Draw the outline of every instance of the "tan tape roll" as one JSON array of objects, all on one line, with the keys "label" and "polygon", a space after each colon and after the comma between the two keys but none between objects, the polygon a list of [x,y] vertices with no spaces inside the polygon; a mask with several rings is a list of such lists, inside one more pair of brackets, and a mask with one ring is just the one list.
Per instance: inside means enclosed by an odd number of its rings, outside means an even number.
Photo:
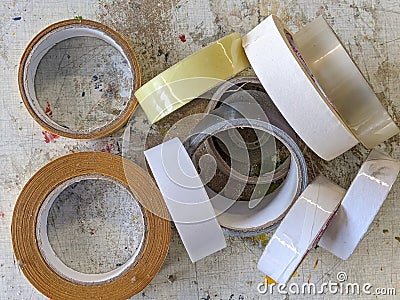
[{"label": "tan tape roll", "polygon": [[[83,152],[63,156],[51,162],[39,170],[28,182],[23,189],[15,205],[11,228],[13,247],[16,260],[20,268],[29,281],[43,294],[53,299],[127,299],[140,292],[146,287],[159,271],[167,255],[170,239],[170,222],[155,215],[151,211],[163,211],[168,213],[161,195],[155,184],[147,173],[134,163],[119,156],[100,152]],[[146,225],[145,236],[141,250],[135,262],[125,268],[119,275],[102,282],[93,282],[88,284],[78,283],[61,276],[47,264],[37,240],[38,215],[47,198],[62,184],[75,178],[81,178],[86,176],[93,177],[93,175],[99,175],[117,182],[129,190],[142,205],[142,209]]]},{"label": "tan tape roll", "polygon": [[[135,56],[131,48],[125,39],[118,33],[112,29],[98,22],[87,20],[72,19],[63,21],[53,24],[46,28],[36,35],[26,48],[20,62],[18,78],[19,87],[21,96],[26,107],[31,115],[39,125],[49,132],[62,136],[75,139],[88,139],[99,138],[108,135],[122,127],[128,120],[136,108],[138,103],[134,96],[134,92],[141,86],[141,78],[139,66]],[[132,89],[129,100],[124,109],[118,116],[103,126],[84,131],[71,130],[53,121],[43,110],[37,102],[34,82],[38,66],[41,60],[47,52],[59,42],[75,37],[82,37],[82,36],[98,38],[106,42],[118,50],[120,53],[129,64],[132,74]]]}]

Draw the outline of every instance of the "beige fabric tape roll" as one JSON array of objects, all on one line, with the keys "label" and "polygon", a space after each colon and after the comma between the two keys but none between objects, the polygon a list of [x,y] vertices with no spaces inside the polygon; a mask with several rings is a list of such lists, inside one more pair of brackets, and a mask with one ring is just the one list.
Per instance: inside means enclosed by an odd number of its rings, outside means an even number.
[{"label": "beige fabric tape roll", "polygon": [[[158,273],[166,257],[169,247],[171,231],[169,221],[154,215],[151,211],[163,211],[168,214],[162,196],[151,178],[145,171],[132,162],[115,155],[99,152],[83,152],[63,156],[53,161],[42,168],[30,179],[21,192],[14,209],[11,230],[14,253],[18,265],[31,284],[50,299],[127,299],[143,290]],[[46,211],[62,189],[71,184],[87,178],[96,178],[96,176],[116,182],[128,190],[142,205],[141,209],[145,220],[146,227],[142,246],[135,259],[130,259],[121,266],[110,272],[102,274],[84,274],[70,269],[65,265],[60,265],[51,247],[46,247],[43,238],[46,232],[47,222]]]},{"label": "beige fabric tape roll", "polygon": [[[54,134],[75,139],[90,139],[99,138],[108,135],[122,127],[128,120],[136,108],[138,104],[133,94],[141,85],[141,77],[138,63],[132,49],[122,36],[112,29],[100,23],[88,20],[71,19],[63,21],[53,24],[46,28],[36,35],[26,48],[21,59],[19,70],[18,79],[19,87],[21,96],[26,107],[31,115],[38,124],[46,130]],[[82,130],[76,130],[68,128],[54,121],[38,103],[35,87],[35,77],[40,63],[44,56],[56,45],[61,42],[74,37],[91,37],[100,39],[114,47],[128,63],[132,76],[131,82],[132,88],[129,101],[121,112],[110,121],[99,127]]]},{"label": "beige fabric tape roll", "polygon": [[305,66],[292,46],[289,37],[293,35],[278,17],[271,15],[243,37],[243,47],[254,70],[272,100],[291,126],[302,139],[317,155],[326,160],[331,160],[356,145],[358,141],[345,122],[342,121],[338,113],[330,107],[328,99],[318,84],[310,75]]}]

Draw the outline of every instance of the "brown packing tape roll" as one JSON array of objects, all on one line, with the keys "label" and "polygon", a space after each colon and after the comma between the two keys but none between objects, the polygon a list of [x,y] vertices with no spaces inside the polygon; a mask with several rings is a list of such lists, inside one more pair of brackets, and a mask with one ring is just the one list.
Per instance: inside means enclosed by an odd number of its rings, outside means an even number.
[{"label": "brown packing tape roll", "polygon": [[[138,104],[137,100],[134,96],[134,92],[141,86],[141,77],[139,65],[135,56],[127,41],[118,33],[112,29],[100,23],[89,20],[72,19],[56,23],[49,26],[36,35],[26,48],[22,56],[19,67],[18,82],[21,96],[28,111],[38,124],[46,130],[54,134],[75,139],[90,139],[99,138],[110,134],[122,127],[128,121]],[[34,80],[39,62],[48,51],[58,43],[67,39],[78,36],[87,36],[99,38],[116,48],[127,61],[132,73],[132,90],[130,94],[130,98],[123,111],[114,119],[103,126],[85,131],[71,130],[53,121],[45,112],[38,103],[34,86]]]},{"label": "brown packing tape roll", "polygon": [[[145,171],[134,163],[119,156],[100,152],[82,152],[63,156],[51,162],[39,170],[28,182],[23,189],[15,205],[11,228],[13,247],[17,263],[28,280],[42,293],[48,297],[54,299],[127,299],[143,290],[158,273],[167,255],[171,235],[170,222],[155,215],[147,209],[147,206],[142,208],[146,224],[145,237],[141,251],[134,263],[126,268],[120,275],[106,281],[87,284],[77,283],[57,274],[46,262],[38,245],[37,237],[38,215],[42,205],[53,191],[59,187],[63,182],[80,177],[98,175],[114,180],[129,190],[140,203],[149,203],[159,211],[167,211],[161,195],[155,184]],[[129,185],[127,178],[135,178],[129,181]]]}]

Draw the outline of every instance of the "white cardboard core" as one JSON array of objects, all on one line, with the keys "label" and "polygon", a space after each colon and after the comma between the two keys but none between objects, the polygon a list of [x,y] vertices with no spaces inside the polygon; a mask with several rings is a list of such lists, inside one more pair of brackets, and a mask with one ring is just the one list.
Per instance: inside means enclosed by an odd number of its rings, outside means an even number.
[{"label": "white cardboard core", "polygon": [[[54,190],[48,196],[43,203],[40,209],[37,217],[36,232],[37,243],[44,259],[49,266],[58,274],[64,278],[73,282],[85,284],[89,285],[90,284],[100,283],[109,281],[116,277],[117,277],[134,264],[142,250],[146,237],[146,230],[143,231],[143,235],[141,237],[141,241],[134,255],[124,263],[124,264],[109,272],[98,274],[87,274],[76,271],[64,264],[56,254],[53,249],[49,241],[47,231],[47,222],[50,209],[60,193],[72,184],[80,181],[93,179],[98,180],[105,180],[110,181],[122,188],[125,189],[123,185],[112,178],[100,175],[91,175],[89,176],[81,176],[73,178],[62,183]],[[143,220],[143,224],[145,227],[146,220],[142,211],[140,208],[141,215],[139,217]],[[132,194],[131,195],[132,199],[135,199]]]}]

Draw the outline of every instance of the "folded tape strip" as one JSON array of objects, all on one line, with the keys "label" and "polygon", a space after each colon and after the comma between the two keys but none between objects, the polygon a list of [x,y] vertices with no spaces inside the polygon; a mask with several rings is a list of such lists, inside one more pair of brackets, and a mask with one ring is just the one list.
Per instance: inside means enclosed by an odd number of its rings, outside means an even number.
[{"label": "folded tape strip", "polygon": [[[133,92],[139,88],[141,84],[141,77],[138,63],[132,49],[120,34],[108,27],[100,23],[94,21],[73,19],[63,21],[53,24],[46,28],[36,35],[26,48],[21,59],[19,70],[18,79],[20,93],[24,103],[29,112],[35,120],[46,130],[55,134],[66,137],[76,139],[86,139],[99,138],[108,135],[117,130],[125,124],[136,108],[138,103],[134,97]],[[59,42],[72,38],[81,36],[98,38],[106,42],[118,50],[124,59],[128,62],[132,72],[132,89],[129,101],[123,111],[114,119],[103,126],[87,130],[72,130],[57,123],[48,116],[38,102],[35,89],[35,77],[40,62],[47,52]]]},{"label": "folded tape strip", "polygon": [[[239,33],[233,33],[225,37],[189,56],[163,72],[142,86],[135,94],[150,123],[154,123],[196,98],[220,83],[221,81],[232,77],[241,71],[249,67],[249,63],[243,50],[241,43],[241,37]],[[197,83],[194,78],[203,78]],[[185,79],[193,79],[186,82]]]},{"label": "folded tape strip", "polygon": [[183,143],[190,157],[192,157],[201,144],[208,138],[216,134],[230,129],[241,128],[250,128],[264,132],[281,141],[291,154],[291,161],[290,168],[285,180],[277,190],[270,194],[266,195],[256,207],[250,208],[248,204],[244,201],[237,201],[216,193],[206,187],[217,215],[220,224],[226,233],[230,235],[251,236],[270,231],[276,227],[294,201],[301,193],[307,185],[308,178],[306,164],[301,151],[297,145],[289,135],[279,128],[271,124],[262,121],[249,119],[238,119],[224,120],[217,116],[210,114],[205,116],[201,123]]},{"label": "folded tape strip", "polygon": [[243,38],[243,46],[250,62],[255,72],[269,95],[288,122],[301,138],[317,155],[326,160],[331,160],[353,147],[360,141],[365,145],[371,147],[399,132],[397,127],[377,99],[372,90],[325,21],[318,20],[293,35],[280,19],[272,15],[258,25]]},{"label": "folded tape strip", "polygon": [[[154,208],[159,211],[166,210],[161,194],[152,180],[144,170],[132,162],[112,154],[97,152],[82,152],[63,156],[51,162],[39,170],[28,182],[23,189],[15,205],[11,227],[11,231],[14,253],[18,265],[31,284],[48,297],[54,299],[127,299],[138,293],[146,287],[159,271],[167,255],[170,239],[170,222],[155,215],[151,212]],[[139,203],[145,203],[142,208],[146,226],[144,239],[142,247],[136,258],[128,262],[110,274],[92,274],[84,274],[80,276],[71,272],[65,272],[66,266],[56,271],[51,267],[57,267],[53,259],[46,263],[46,257],[42,254],[52,249],[42,249],[38,242],[44,238],[37,235],[43,232],[43,215],[39,213],[49,205],[48,197],[57,189],[69,182],[75,182],[85,178],[92,178],[96,175],[116,182],[129,190]],[[128,182],[127,177],[135,179]],[[66,274],[68,278],[59,274]]]},{"label": "folded tape strip", "polygon": [[320,175],[307,187],[287,214],[274,234],[267,245],[258,263],[258,268],[265,274],[280,284],[288,281],[310,249],[316,245],[316,243],[339,206],[346,191],[342,188]]},{"label": "folded tape strip", "polygon": [[346,194],[338,211],[327,228],[318,245],[344,260],[351,255],[366,233],[391,189],[399,173],[400,167],[400,162],[376,150],[372,150],[367,159],[361,167]]},{"label": "folded tape strip", "polygon": [[145,151],[146,158],[155,179],[166,203],[179,234],[192,262],[195,262],[226,247],[226,243],[221,229],[215,217],[215,213],[204,188],[201,180],[184,147],[177,137],[162,144]]}]

